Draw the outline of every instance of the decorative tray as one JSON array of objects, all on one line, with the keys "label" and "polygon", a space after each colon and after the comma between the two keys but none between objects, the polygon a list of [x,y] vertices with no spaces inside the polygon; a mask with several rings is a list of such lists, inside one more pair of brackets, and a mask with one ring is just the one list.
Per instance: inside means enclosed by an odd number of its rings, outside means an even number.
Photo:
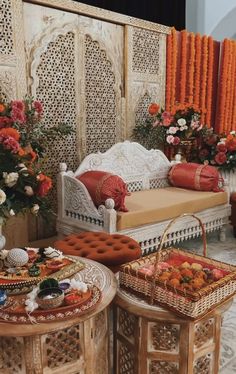
[{"label": "decorative tray", "polygon": [[6,304],[0,308],[0,320],[4,320],[4,322],[27,324],[38,323],[52,322],[62,320],[69,318],[82,315],[87,312],[94,308],[100,300],[101,296],[101,290],[96,286],[94,285],[89,288],[87,292],[82,295],[80,300],[76,303],[72,305],[68,305],[62,304],[60,307],[52,309],[38,309],[30,313],[26,313],[24,304],[26,298],[22,295],[11,297],[8,298]]},{"label": "decorative tray", "polygon": [[[34,285],[36,285],[43,280],[48,277],[52,277],[58,280],[60,280],[71,277],[74,274],[83,269],[85,265],[82,261],[75,259],[69,256],[63,256],[63,258],[59,260],[54,258],[41,258],[41,262],[31,261],[27,262],[24,266],[19,267],[14,273],[8,273],[7,267],[3,266],[0,270],[0,288],[6,291],[9,295],[16,294],[25,293],[30,291]],[[29,270],[32,266],[37,264],[40,274],[33,276],[29,274]]]}]

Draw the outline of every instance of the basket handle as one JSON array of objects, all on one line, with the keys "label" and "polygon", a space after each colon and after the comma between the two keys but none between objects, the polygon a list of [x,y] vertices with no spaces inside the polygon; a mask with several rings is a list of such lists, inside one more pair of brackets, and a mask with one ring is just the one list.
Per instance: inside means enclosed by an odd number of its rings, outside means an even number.
[{"label": "basket handle", "polygon": [[195,218],[198,221],[202,231],[203,249],[203,255],[205,258],[207,254],[206,233],[206,232],[203,224],[200,218],[199,219],[196,215],[189,213],[185,213],[171,220],[166,227],[164,232],[161,238],[159,248],[156,253],[155,260],[153,277],[151,290],[150,301],[151,306],[153,303],[155,289],[156,283],[157,269],[158,271],[158,264],[160,260],[160,256],[162,248],[163,248],[164,242],[168,233],[169,228],[179,219],[187,216]]}]

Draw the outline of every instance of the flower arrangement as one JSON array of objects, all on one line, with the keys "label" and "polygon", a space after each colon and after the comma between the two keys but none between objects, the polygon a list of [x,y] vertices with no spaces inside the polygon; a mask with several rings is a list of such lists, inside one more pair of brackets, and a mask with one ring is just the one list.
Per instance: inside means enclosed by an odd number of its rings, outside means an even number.
[{"label": "flower arrangement", "polygon": [[204,137],[200,148],[197,154],[197,161],[204,164],[209,164],[214,166],[218,166],[221,170],[234,170],[236,167],[236,131],[231,131],[227,136],[215,134],[211,128],[208,132]]},{"label": "flower arrangement", "polygon": [[195,107],[194,104],[176,104],[170,112],[163,110],[157,103],[151,103],[148,109],[148,116],[145,123],[137,124],[136,125],[133,131],[134,138],[143,143],[150,148],[150,147],[155,148],[159,145],[170,145],[177,146],[183,141],[198,137],[205,131],[205,127],[201,123],[201,111]]},{"label": "flower arrangement", "polygon": [[47,196],[52,187],[52,179],[41,170],[43,157],[46,155],[46,147],[49,141],[57,136],[64,137],[72,131],[69,125],[63,124],[53,127],[49,129],[45,129],[42,123],[43,109],[42,103],[30,97],[28,97],[23,100],[16,100],[6,103],[0,100],[0,218],[6,219],[19,213],[23,213],[29,211],[34,214],[39,214],[46,218],[51,211],[50,205]]}]

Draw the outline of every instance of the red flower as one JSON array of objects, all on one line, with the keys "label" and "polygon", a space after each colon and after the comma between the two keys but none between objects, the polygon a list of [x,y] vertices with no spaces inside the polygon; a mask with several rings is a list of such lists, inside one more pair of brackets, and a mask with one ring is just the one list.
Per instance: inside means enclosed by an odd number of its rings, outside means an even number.
[{"label": "red flower", "polygon": [[223,143],[218,143],[216,148],[218,152],[222,152],[226,153],[227,152],[227,148],[225,144]]},{"label": "red flower", "polygon": [[172,143],[174,145],[178,145],[180,142],[180,138],[176,136],[175,136]]},{"label": "red flower", "polygon": [[199,152],[199,156],[200,158],[204,158],[208,156],[209,155],[209,151],[205,148],[201,149]]},{"label": "red flower", "polygon": [[0,117],[0,128],[5,127],[7,127],[11,125],[12,123],[12,119],[8,117],[4,116]]},{"label": "red flower", "polygon": [[25,112],[23,112],[16,108],[13,108],[11,116],[13,121],[14,122],[18,122],[22,124],[26,122],[26,117],[24,113]]},{"label": "red flower", "polygon": [[162,122],[163,126],[167,127],[170,126],[171,122],[172,124],[173,118],[173,117],[170,112],[164,111],[162,114]]},{"label": "red flower", "polygon": [[226,142],[227,143],[225,143],[228,150],[229,151],[231,152],[236,150],[236,137],[230,138],[231,137],[227,137]]},{"label": "red flower", "polygon": [[212,145],[216,144],[216,143],[218,140],[218,136],[215,134],[213,134],[205,138],[205,143],[208,145]]},{"label": "red flower", "polygon": [[216,163],[220,165],[223,165],[227,160],[226,154],[224,152],[220,152],[216,154],[215,158],[214,158]]},{"label": "red flower", "polygon": [[43,197],[47,195],[49,191],[52,187],[52,182],[51,178],[41,173],[41,174],[38,175],[39,184],[38,188],[37,193],[38,196]]},{"label": "red flower", "polygon": [[39,115],[40,114],[43,112],[43,107],[41,102],[39,101],[34,101],[32,104],[33,107]]},{"label": "red flower", "polygon": [[16,110],[15,109],[21,112],[23,112],[25,109],[25,105],[23,101],[21,100],[14,100],[16,101],[12,101],[11,104],[12,110]]},{"label": "red flower", "polygon": [[155,103],[151,103],[148,109],[148,111],[150,115],[154,115],[158,113],[160,107],[159,105]]}]

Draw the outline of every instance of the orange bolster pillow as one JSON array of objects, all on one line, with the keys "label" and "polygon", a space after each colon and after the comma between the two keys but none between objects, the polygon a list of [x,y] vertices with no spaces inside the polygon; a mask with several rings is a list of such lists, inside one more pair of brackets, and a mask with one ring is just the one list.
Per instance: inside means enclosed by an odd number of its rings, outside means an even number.
[{"label": "orange bolster pillow", "polygon": [[85,185],[96,207],[100,205],[105,203],[106,199],[111,198],[115,201],[115,210],[122,211],[126,212],[128,210],[125,206],[125,197],[130,194],[127,190],[127,187],[124,181],[118,176],[107,172],[101,171],[88,171],[76,177],[81,182]]},{"label": "orange bolster pillow", "polygon": [[218,171],[214,166],[197,164],[198,163],[180,163],[173,166],[170,170],[168,176],[169,181],[173,186],[178,187],[195,190],[204,191],[211,191],[215,192],[222,191],[219,187],[219,185],[222,180]]}]

